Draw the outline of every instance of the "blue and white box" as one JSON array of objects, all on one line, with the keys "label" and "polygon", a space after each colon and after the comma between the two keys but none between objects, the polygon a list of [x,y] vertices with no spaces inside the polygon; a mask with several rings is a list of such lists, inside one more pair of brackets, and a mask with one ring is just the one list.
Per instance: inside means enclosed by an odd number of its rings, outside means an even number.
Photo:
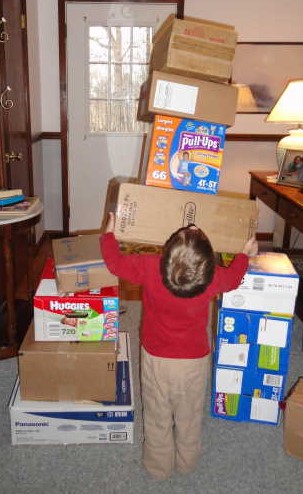
[{"label": "blue and white box", "polygon": [[219,392],[229,394],[242,394],[262,398],[278,400],[283,399],[283,394],[285,389],[286,375],[281,372],[258,370],[252,370],[220,366],[215,366],[213,374],[213,393],[215,394]]},{"label": "blue and white box", "polygon": [[115,402],[72,402],[62,401],[54,402],[32,401],[24,401],[20,400],[19,381],[17,380],[11,396],[9,407],[11,423],[12,445],[36,444],[34,445],[63,444],[108,443],[134,443],[134,400],[129,335],[124,332],[119,332],[119,353],[117,359],[117,393]]},{"label": "blue and white box", "polygon": [[211,409],[211,415],[216,418],[240,422],[257,422],[269,425],[278,425],[281,417],[281,410],[279,402],[280,401],[238,394],[230,394],[222,392],[217,392],[212,396]]},{"label": "blue and white box", "polygon": [[284,253],[264,252],[250,259],[248,269],[240,285],[237,289],[223,294],[222,299],[222,308],[227,309],[233,309],[249,311],[267,312],[268,313],[293,315],[294,312],[299,283],[299,275],[295,270],[288,256]]},{"label": "blue and white box", "polygon": [[293,324],[293,317],[282,316],[267,313],[248,311],[242,311],[230,309],[224,309],[220,308],[218,313],[217,336],[217,343],[219,346],[222,342],[235,343],[251,343],[275,346],[282,348],[290,347],[291,339]]}]

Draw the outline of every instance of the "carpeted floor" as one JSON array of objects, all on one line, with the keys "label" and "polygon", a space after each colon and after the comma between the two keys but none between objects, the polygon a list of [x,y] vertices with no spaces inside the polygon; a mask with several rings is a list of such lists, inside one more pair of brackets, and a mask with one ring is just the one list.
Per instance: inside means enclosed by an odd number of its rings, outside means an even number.
[{"label": "carpeted floor", "polygon": [[[17,372],[17,364],[16,359],[0,361],[0,494],[84,494],[88,493],[99,494],[231,494],[298,494],[302,492],[303,478],[303,463],[285,454],[283,448],[283,427],[246,423],[234,423],[209,417],[209,404],[205,410],[204,429],[204,453],[195,472],[187,476],[175,475],[167,481],[159,482],[150,479],[141,466],[142,424],[138,374],[139,370],[138,332],[141,310],[141,302],[125,302],[126,313],[121,316],[121,329],[130,333],[136,405],[135,444],[131,445],[106,444],[102,445],[37,446],[12,446],[10,436],[10,420],[7,406]],[[293,336],[292,350],[287,390],[303,373],[302,330],[303,324],[296,318]]]}]

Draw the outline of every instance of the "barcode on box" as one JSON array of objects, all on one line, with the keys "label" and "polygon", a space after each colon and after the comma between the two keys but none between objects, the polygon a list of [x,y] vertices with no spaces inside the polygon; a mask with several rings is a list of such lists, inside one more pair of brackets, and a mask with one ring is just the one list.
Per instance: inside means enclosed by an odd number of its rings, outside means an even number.
[{"label": "barcode on box", "polygon": [[61,336],[61,328],[60,323],[56,322],[49,322],[47,325],[48,337],[52,338],[56,338]]},{"label": "barcode on box", "polygon": [[114,432],[110,434],[110,441],[127,441],[127,432]]},{"label": "barcode on box", "polygon": [[256,277],[253,280],[253,290],[257,290],[262,291],[264,290],[264,279],[259,277],[260,278]]},{"label": "barcode on box", "polygon": [[283,376],[281,375],[265,374],[263,380],[263,384],[269,386],[280,387],[281,389],[283,382]]}]

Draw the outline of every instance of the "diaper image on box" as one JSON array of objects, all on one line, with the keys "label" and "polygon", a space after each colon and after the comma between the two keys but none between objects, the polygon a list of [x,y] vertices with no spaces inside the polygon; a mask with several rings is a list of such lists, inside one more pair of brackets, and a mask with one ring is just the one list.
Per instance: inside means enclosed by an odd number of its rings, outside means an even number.
[{"label": "diaper image on box", "polygon": [[226,126],[208,122],[156,115],[154,123],[150,149],[145,182],[148,185],[213,194],[217,192],[224,147]]}]

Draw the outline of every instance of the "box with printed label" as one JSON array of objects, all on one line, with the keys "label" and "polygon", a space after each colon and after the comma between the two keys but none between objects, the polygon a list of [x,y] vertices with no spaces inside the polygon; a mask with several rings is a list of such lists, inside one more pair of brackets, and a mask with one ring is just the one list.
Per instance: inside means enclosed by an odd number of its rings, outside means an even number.
[{"label": "box with printed label", "polygon": [[231,343],[254,343],[262,345],[267,345],[285,348],[290,346],[293,324],[293,317],[280,316],[268,313],[264,313],[226,309],[220,308],[218,312],[217,337],[218,345],[222,342]]},{"label": "box with printed label", "polygon": [[35,341],[33,324],[31,324],[20,347],[18,357],[18,363],[20,382],[20,394],[22,400],[44,401],[79,400],[91,400],[95,401],[114,400],[116,391],[116,341],[76,342]]},{"label": "box with printed label", "polygon": [[172,14],[165,20],[156,33],[153,39],[153,47],[150,64],[152,70],[163,70],[169,72],[184,74],[189,76],[198,78],[216,80],[220,82],[226,82],[230,79],[232,71],[232,63],[234,56],[237,43],[237,33],[234,26],[202,19],[186,16],[182,19],[178,19]]},{"label": "box with printed label", "polygon": [[252,200],[228,197],[219,194],[209,195],[185,191],[146,186],[138,184],[120,183],[116,206],[115,236],[120,242],[133,242],[158,245],[163,245],[172,232],[181,227],[194,223],[204,231],[210,240],[216,252],[224,252],[227,246],[230,252],[241,252],[245,243],[254,233],[256,229],[257,209],[256,202]]},{"label": "box with printed label", "polygon": [[268,252],[264,252],[250,259],[248,269],[240,285],[237,289],[223,294],[222,299],[222,308],[244,310],[282,314],[293,315],[298,291],[299,281],[299,276],[295,270],[288,256],[284,253]]},{"label": "box with printed label", "polygon": [[240,394],[262,398],[280,400],[283,398],[287,375],[287,368],[282,370],[256,368],[253,366],[248,367],[221,365],[217,363],[214,363],[213,376],[213,388],[214,392],[222,392],[232,394]]},{"label": "box with printed label", "polygon": [[222,84],[214,82],[194,79],[179,75],[166,73],[158,71],[153,71],[141,87],[137,118],[141,120],[150,122],[154,120],[154,115],[158,114],[172,116],[189,119],[195,119],[224,125],[228,127],[234,125],[237,111],[238,92],[238,88],[230,84]]},{"label": "box with printed label", "polygon": [[57,285],[60,293],[84,291],[86,290],[118,285],[118,279],[109,272],[101,255],[99,240],[100,234],[85,235],[73,236],[65,238],[56,239],[52,241],[52,246],[55,263]]},{"label": "box with printed label", "polygon": [[118,286],[105,287],[85,292],[70,293],[65,295],[58,292],[57,285],[55,280],[53,259],[48,258],[39,284],[33,300],[34,310],[35,336],[36,341],[116,341],[118,337],[119,323],[119,295]]},{"label": "box with printed label", "polygon": [[240,394],[236,394],[221,392],[214,392],[211,401],[211,416],[216,418],[241,422],[258,422],[267,425],[278,425],[281,417],[281,411],[279,401],[270,399],[256,397]]},{"label": "box with printed label", "polygon": [[223,156],[226,126],[202,121],[182,119],[175,117],[156,115],[154,123],[145,177],[145,184],[165,188],[170,188],[212,194],[217,193]]},{"label": "box with printed label", "polygon": [[[11,423],[11,430],[12,444],[16,445],[29,444],[39,445],[54,444],[114,443],[134,443],[134,402],[129,337],[127,333],[121,332],[119,338],[119,353],[117,359],[116,401],[110,402],[83,402],[61,401],[57,402],[43,401],[25,401],[21,399],[19,383],[17,381],[12,394],[9,406]],[[96,372],[94,379],[99,380]]]}]

